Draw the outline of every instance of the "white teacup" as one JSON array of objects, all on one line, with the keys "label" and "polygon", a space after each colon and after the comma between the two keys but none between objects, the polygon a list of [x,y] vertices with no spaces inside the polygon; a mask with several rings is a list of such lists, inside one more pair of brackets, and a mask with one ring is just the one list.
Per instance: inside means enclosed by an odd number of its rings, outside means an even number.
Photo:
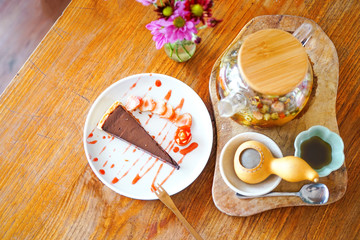
[{"label": "white teacup", "polygon": [[242,143],[251,140],[259,141],[268,147],[274,157],[279,158],[283,157],[282,153],[280,149],[276,143],[271,139],[263,134],[252,132],[245,132],[247,133],[242,133],[235,136],[228,141],[223,148],[220,155],[219,166],[220,164],[220,172],[223,179],[229,188],[230,188],[235,192],[248,196],[257,196],[265,194],[270,192],[277,187],[281,180],[281,178],[275,175],[270,175],[268,178],[261,182],[256,184],[249,184],[244,182],[238,178],[235,172],[234,167],[234,156],[237,149]]}]

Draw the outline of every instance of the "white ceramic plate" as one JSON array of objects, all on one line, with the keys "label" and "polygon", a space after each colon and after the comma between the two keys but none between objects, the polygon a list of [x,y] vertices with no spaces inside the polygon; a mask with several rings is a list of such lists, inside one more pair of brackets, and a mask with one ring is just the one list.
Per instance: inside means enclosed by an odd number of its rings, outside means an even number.
[{"label": "white ceramic plate", "polygon": [[[89,111],[84,128],[84,146],[89,165],[100,180],[111,189],[120,194],[131,198],[145,200],[158,199],[151,189],[152,184],[162,184],[168,193],[172,195],[184,189],[192,183],[201,173],[208,161],[212,146],[213,134],[210,116],[201,98],[188,86],[179,80],[165,75],[148,73],[129,76],[115,83],[105,90],[96,100]],[[111,137],[106,133],[96,127],[98,122],[109,107],[117,100],[125,104],[127,99],[131,95],[143,97],[148,96],[157,101],[169,98],[168,103],[175,108],[183,103],[180,113],[190,113],[192,117],[192,140],[187,146],[181,147],[176,145],[173,140],[177,127],[169,121],[149,112],[134,111],[134,116],[139,119],[141,124],[170,155],[181,166],[178,171],[169,165],[154,158],[124,141]],[[180,151],[193,143],[198,143],[197,147],[186,155]]]}]

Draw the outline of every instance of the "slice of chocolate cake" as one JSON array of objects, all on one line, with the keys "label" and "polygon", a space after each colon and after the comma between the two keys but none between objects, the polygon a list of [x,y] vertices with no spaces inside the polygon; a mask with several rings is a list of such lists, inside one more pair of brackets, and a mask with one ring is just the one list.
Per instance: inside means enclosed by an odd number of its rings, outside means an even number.
[{"label": "slice of chocolate cake", "polygon": [[108,133],[116,137],[134,145],[140,148],[154,157],[159,159],[169,164],[178,170],[180,167],[160,145],[149,134],[140,124],[133,116],[130,112],[129,112],[122,106],[120,102],[116,101],[107,111],[99,122],[98,127]]}]

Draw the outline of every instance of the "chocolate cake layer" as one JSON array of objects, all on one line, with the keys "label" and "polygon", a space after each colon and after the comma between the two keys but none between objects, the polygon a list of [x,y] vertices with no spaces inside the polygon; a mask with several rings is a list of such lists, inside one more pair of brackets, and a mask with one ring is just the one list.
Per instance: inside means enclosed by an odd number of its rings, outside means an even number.
[{"label": "chocolate cake layer", "polygon": [[103,121],[99,122],[102,124],[101,129],[110,134],[118,138],[126,141],[140,148],[154,157],[159,159],[169,164],[178,170],[181,167],[170,156],[148,133],[130,113],[120,104],[116,106],[112,106],[112,110]]}]

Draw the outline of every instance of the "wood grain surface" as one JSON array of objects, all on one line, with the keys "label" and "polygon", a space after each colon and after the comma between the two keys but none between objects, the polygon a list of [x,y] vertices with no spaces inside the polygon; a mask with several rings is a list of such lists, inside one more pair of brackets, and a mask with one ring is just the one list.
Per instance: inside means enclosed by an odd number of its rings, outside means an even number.
[{"label": "wood grain surface", "polygon": [[211,193],[216,159],[215,145],[208,163],[201,175],[186,189],[172,197],[179,210],[204,239],[359,239],[360,191],[358,185],[360,178],[359,146],[360,86],[359,82],[360,26],[360,5],[357,0],[309,1],[264,0],[244,1],[232,0],[215,2],[213,14],[223,20],[215,29],[206,29],[201,32],[202,42],[198,45],[194,58],[185,63],[177,63],[169,59],[163,50],[156,50],[152,37],[145,25],[156,18],[156,14],[151,7],[145,7],[133,0],[73,0],[14,78],[0,98],[0,171],[0,239],[193,239],[174,214],[159,201],[146,201],[134,200],[115,193],[99,181],[88,165],[82,142],[83,128],[88,111],[96,97],[107,87],[118,80],[129,75],[146,72],[163,73],[182,80],[198,93],[211,113],[213,113],[208,86],[212,68],[216,60],[246,23],[256,16],[282,14],[302,16],[314,20],[332,40],[338,53],[340,69],[336,106],[336,113],[339,132],[344,141],[348,182],[346,193],[340,200],[326,206],[314,207],[287,207],[268,211],[248,217],[231,217],[218,210],[214,204]]},{"label": "wood grain surface", "polygon": [[35,48],[60,15],[70,1],[71,0],[19,0],[17,1],[0,1],[0,69],[0,94],[1,94],[17,72],[31,54]]}]

